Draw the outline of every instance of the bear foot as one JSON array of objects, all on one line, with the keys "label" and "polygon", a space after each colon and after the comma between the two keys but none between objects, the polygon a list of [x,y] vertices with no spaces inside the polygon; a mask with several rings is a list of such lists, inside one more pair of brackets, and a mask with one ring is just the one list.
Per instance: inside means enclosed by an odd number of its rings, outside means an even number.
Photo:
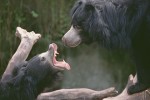
[{"label": "bear foot", "polygon": [[148,89],[148,86],[144,84],[139,83],[135,83],[135,84],[130,86],[127,91],[129,93],[127,94],[132,94],[140,92],[145,90]]}]

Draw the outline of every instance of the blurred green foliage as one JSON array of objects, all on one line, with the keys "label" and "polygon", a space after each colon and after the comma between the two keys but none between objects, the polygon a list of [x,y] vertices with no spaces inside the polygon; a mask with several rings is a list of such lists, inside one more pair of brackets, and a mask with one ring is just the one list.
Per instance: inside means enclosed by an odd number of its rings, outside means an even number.
[{"label": "blurred green foliage", "polygon": [[31,52],[30,56],[34,55],[43,51],[47,48],[48,44],[52,42],[56,42],[60,45],[62,45],[60,42],[62,36],[65,32],[70,24],[69,16],[69,12],[74,0],[1,0],[0,3],[0,73],[2,74],[9,60],[14,53],[19,44],[20,40],[15,37],[15,31],[17,26],[19,26],[28,30],[29,31],[34,31],[38,33],[42,34],[42,38],[35,46],[37,47]]}]

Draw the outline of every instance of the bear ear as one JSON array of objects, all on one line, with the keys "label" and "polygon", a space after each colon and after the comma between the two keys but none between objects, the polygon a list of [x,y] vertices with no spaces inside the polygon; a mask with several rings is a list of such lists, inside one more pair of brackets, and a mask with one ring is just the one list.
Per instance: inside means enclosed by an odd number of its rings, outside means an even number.
[{"label": "bear ear", "polygon": [[96,8],[91,4],[86,4],[85,7],[86,10],[89,11],[94,10]]}]

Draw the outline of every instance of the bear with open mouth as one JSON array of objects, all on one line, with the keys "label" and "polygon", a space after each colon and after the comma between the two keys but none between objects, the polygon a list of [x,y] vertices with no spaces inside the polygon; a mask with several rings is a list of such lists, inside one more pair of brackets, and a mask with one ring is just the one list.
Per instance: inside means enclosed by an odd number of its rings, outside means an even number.
[{"label": "bear with open mouth", "polygon": [[53,44],[50,44],[48,50],[45,52],[37,55],[30,59],[29,61],[25,61],[17,66],[15,66],[11,75],[7,75],[2,79],[0,81],[0,100],[35,100],[38,95],[47,87],[52,87],[55,80],[56,82],[58,77],[59,79],[59,73],[63,71],[64,70],[70,70],[70,65],[63,60],[64,61],[58,61],[57,62],[56,57],[58,53],[57,50],[57,46],[55,43],[51,43]]}]

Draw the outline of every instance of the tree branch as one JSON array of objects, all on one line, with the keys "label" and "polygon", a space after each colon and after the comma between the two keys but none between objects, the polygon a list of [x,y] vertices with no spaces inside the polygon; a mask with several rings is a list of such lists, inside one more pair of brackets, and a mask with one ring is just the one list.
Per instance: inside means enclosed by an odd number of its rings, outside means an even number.
[{"label": "tree branch", "polygon": [[[142,92],[131,95],[128,95],[127,91],[128,87],[135,83],[137,81],[137,77],[135,75],[134,79],[132,75],[130,75],[128,81],[128,82],[125,88],[122,93],[116,96],[115,96],[117,93],[118,92],[114,89],[116,88],[111,88],[104,90],[100,91],[96,91],[88,89],[83,88],[77,89],[63,89],[47,93],[42,93],[42,94],[38,96],[37,100],[150,100],[150,89],[148,90],[146,90]],[[111,97],[114,96],[116,97]]]},{"label": "tree branch", "polygon": [[118,92],[114,89],[116,88],[111,88],[104,90],[100,91],[96,91],[89,89],[84,88],[80,88],[78,89],[63,89],[47,93],[42,93],[42,94],[38,96],[37,100],[102,100],[104,98],[116,95]]},{"label": "tree branch", "polygon": [[103,99],[104,100],[150,100],[150,89],[148,89],[139,93],[134,94],[130,95],[128,95],[127,91],[128,87],[135,83],[137,80],[137,76],[133,77],[134,76],[130,75],[128,81],[128,82],[125,88],[122,93],[115,97],[111,97]]},{"label": "tree branch", "polygon": [[6,76],[7,77],[11,77],[12,75],[12,74],[14,67],[26,60],[33,46],[41,36],[40,34],[36,34],[32,31],[33,32],[27,32],[26,30],[19,27],[17,27],[16,30],[16,36],[20,38],[21,40],[21,42],[17,50],[10,60],[4,73],[2,77],[1,81],[5,81]]}]

